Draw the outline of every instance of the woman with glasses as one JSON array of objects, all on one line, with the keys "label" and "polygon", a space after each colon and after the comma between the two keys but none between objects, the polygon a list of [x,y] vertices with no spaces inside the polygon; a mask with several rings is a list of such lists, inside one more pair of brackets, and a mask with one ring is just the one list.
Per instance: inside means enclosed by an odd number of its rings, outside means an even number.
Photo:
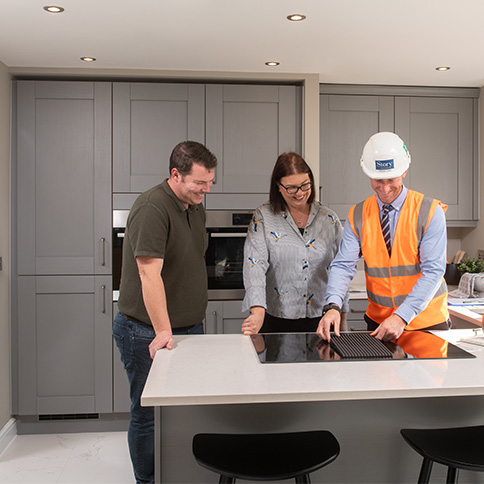
[{"label": "woman with glasses", "polygon": [[[300,155],[292,152],[281,154],[276,161],[271,178],[269,200],[255,211],[247,236],[244,249],[244,277],[245,295],[242,311],[250,309],[250,315],[243,323],[241,331],[245,334],[288,332],[315,332],[322,317],[330,264],[337,252],[342,235],[342,225],[336,214],[327,207],[315,200],[314,178],[311,169]],[[347,301],[343,308],[342,320],[346,321]]]}]

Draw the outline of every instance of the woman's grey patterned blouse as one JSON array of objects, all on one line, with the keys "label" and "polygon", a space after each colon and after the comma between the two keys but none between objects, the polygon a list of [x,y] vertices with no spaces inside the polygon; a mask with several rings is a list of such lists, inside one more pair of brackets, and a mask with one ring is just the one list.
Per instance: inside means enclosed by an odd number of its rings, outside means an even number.
[{"label": "woman's grey patterned blouse", "polygon": [[253,306],[263,306],[271,316],[289,319],[320,317],[324,305],[330,264],[337,253],[342,235],[342,224],[334,212],[319,202],[313,203],[303,236],[287,210],[274,215],[268,202],[256,209],[249,229],[244,248],[244,263],[243,270],[245,290],[245,297],[243,303],[243,312]]}]

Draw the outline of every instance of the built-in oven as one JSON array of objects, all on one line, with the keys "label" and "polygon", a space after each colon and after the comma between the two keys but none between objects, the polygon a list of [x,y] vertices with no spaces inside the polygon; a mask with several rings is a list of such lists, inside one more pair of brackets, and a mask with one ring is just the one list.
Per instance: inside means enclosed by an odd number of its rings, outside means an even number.
[{"label": "built-in oven", "polygon": [[206,260],[208,280],[209,300],[218,300],[222,299],[231,300],[243,299],[244,295],[243,275],[244,245],[248,228],[252,218],[252,211],[239,211],[207,210],[207,216],[208,248],[206,254]]},{"label": "built-in oven", "polygon": [[122,256],[122,251],[125,232],[127,219],[129,214],[129,210],[113,210],[113,217],[112,240],[112,260],[113,282],[113,300],[118,301],[120,278],[121,278]]},{"label": "built-in oven", "polygon": [[[207,220],[208,248],[206,254],[206,262],[208,281],[208,292],[209,300],[241,300],[244,296],[243,275],[242,271],[243,265],[243,252],[246,235],[252,216],[252,212],[244,211],[207,210]],[[127,219],[129,214],[129,210],[113,210],[112,249],[113,259],[112,263],[113,271],[113,300],[117,301],[121,274],[122,260],[122,249]]]}]

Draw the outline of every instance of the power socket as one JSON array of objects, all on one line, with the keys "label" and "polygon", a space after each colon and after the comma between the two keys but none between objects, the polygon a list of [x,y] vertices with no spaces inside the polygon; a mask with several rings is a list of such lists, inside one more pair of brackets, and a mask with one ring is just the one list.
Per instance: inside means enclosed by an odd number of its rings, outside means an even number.
[{"label": "power socket", "polygon": [[478,259],[483,260],[484,260],[484,249],[478,249]]}]

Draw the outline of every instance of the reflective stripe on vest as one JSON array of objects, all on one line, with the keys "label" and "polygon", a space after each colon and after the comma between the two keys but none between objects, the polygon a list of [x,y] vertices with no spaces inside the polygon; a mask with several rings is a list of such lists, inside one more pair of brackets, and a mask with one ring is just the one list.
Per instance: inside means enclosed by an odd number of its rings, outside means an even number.
[{"label": "reflective stripe on vest", "polygon": [[[438,201],[413,191],[409,190],[401,210],[394,238],[394,245],[391,258],[388,254],[380,228],[380,215],[377,200],[375,195],[351,208],[348,218],[354,232],[359,239],[365,262],[365,271],[369,303],[367,314],[370,318],[380,323],[402,304],[421,276],[421,268],[419,258],[420,243],[438,204],[445,210],[447,207]],[[447,301],[447,288],[444,278],[442,282],[425,310],[413,319],[406,329],[419,329],[443,322],[448,318]],[[378,224],[378,230],[374,229]]]},{"label": "reflective stripe on vest", "polygon": [[[392,308],[400,306],[404,301],[409,294],[395,296],[393,297],[388,297],[377,295],[367,290],[367,295],[369,300],[383,307]],[[432,298],[434,299],[442,295],[447,293],[447,286],[445,281],[442,281],[442,283]],[[434,324],[439,324],[438,322]]]}]

